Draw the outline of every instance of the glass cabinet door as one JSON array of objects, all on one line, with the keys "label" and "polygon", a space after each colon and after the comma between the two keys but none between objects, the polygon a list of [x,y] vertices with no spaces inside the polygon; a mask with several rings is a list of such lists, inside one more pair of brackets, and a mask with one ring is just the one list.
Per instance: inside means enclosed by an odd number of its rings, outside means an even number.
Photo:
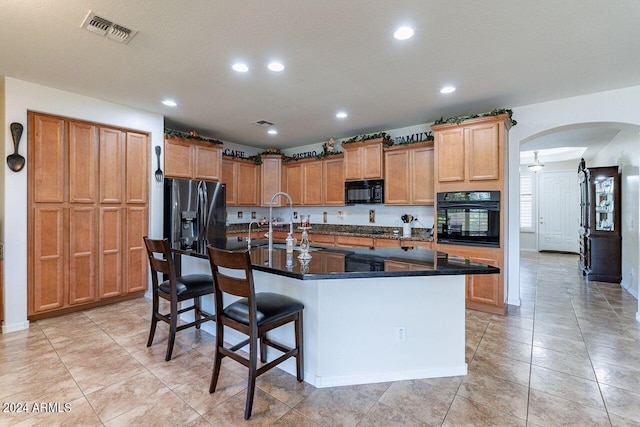
[{"label": "glass cabinet door", "polygon": [[596,177],[594,181],[595,189],[595,224],[596,231],[614,231],[617,224],[615,224],[615,210],[618,207],[614,205],[614,177]]}]

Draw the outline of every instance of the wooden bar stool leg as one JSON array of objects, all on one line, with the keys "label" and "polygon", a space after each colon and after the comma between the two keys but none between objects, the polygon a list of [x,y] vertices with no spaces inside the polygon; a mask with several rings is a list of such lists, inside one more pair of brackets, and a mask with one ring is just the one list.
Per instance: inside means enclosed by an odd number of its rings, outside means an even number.
[{"label": "wooden bar stool leg", "polygon": [[201,318],[201,299],[202,298],[198,297],[193,298],[195,310],[194,311],[195,323],[196,321],[195,327],[196,329],[200,329],[201,323],[200,324]]},{"label": "wooden bar stool leg", "polygon": [[220,351],[224,344],[223,329],[224,331],[223,325],[217,321],[216,326],[216,350],[214,363],[214,367],[210,384],[209,393],[213,393],[215,391],[217,384],[221,367],[221,363],[223,356]]},{"label": "wooden bar stool leg", "polygon": [[151,347],[154,337],[156,328],[158,320],[157,316],[158,312],[158,299],[156,298],[155,297],[153,301],[152,316],[150,328],[149,339],[148,337],[147,347]]},{"label": "wooden bar stool leg", "polygon": [[168,346],[166,355],[165,360],[168,361],[171,359],[172,351],[174,346],[175,338],[177,331],[177,320],[178,316],[177,312],[178,310],[176,301],[172,299],[171,303],[170,326],[170,333],[168,342]]},{"label": "wooden bar stool leg", "polygon": [[260,359],[262,363],[266,363],[267,359],[267,345],[265,344],[266,334],[266,332],[264,335],[260,337]]},{"label": "wooden bar stool leg", "polygon": [[251,416],[253,400],[255,392],[255,388],[257,365],[258,351],[257,344],[257,334],[252,334],[250,338],[250,359],[249,374],[247,388],[247,396],[244,417],[245,420],[248,420]]}]

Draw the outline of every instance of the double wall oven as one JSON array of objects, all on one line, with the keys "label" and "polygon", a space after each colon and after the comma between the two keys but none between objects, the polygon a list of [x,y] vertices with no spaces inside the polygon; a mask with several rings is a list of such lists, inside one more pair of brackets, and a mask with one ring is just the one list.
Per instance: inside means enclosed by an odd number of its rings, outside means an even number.
[{"label": "double wall oven", "polygon": [[443,192],[437,194],[437,243],[490,247],[499,247],[500,237],[500,191],[468,191],[466,192]]}]

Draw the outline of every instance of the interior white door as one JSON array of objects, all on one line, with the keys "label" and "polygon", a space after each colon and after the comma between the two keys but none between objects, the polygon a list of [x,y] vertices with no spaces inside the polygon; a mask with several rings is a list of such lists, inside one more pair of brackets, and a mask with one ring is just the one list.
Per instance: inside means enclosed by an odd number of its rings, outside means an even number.
[{"label": "interior white door", "polygon": [[571,171],[538,172],[538,250],[573,252],[578,253],[579,249],[578,241],[579,223],[579,186],[576,172]]}]

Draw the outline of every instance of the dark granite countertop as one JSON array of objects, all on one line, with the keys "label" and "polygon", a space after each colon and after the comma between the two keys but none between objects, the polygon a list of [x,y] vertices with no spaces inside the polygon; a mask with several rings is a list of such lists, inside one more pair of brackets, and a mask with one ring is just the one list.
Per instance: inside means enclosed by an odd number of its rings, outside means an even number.
[{"label": "dark granite countertop", "polygon": [[[333,248],[311,247],[310,253],[312,257],[307,263],[298,259],[299,250],[288,256],[282,244],[274,244],[270,266],[269,259],[268,241],[263,239],[253,239],[251,247],[251,257],[253,269],[303,280],[393,277],[449,275],[494,274],[501,272],[498,268],[422,247],[406,248],[391,247],[383,248]],[[207,259],[205,247],[209,244],[222,249],[235,250],[243,250],[247,248],[247,241],[236,238],[227,238],[214,241],[197,241],[188,248],[173,247],[175,253]]]},{"label": "dark granite countertop", "polygon": [[[429,242],[433,241],[430,228],[412,228],[412,233],[411,237],[402,237],[402,227],[372,226],[346,225],[325,224],[311,224],[311,229],[308,234],[322,234],[342,236],[367,237],[397,240],[420,241]],[[248,233],[248,223],[241,223],[239,224],[231,224],[226,228],[228,233]],[[262,226],[256,227],[254,223],[252,227],[252,236],[258,236],[253,231],[259,231],[263,233],[268,230],[268,226]],[[289,231],[289,224],[273,226],[273,230],[284,231]],[[395,229],[398,233],[394,234]]]}]

